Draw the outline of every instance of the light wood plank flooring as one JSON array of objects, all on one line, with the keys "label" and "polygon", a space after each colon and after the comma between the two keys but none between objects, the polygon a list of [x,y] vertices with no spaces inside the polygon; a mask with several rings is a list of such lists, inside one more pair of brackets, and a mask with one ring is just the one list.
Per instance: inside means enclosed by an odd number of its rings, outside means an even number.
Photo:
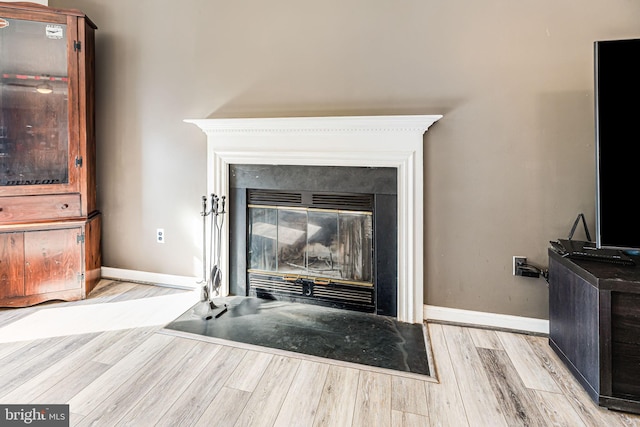
[{"label": "light wood plank flooring", "polygon": [[280,352],[210,342],[163,333],[162,328],[197,301],[196,293],[163,287],[104,280],[86,301],[49,303],[22,309],[0,309],[0,403],[70,404],[71,425],[78,426],[395,426],[640,426],[640,416],[601,409],[593,403],[548,346],[547,338],[506,332],[437,324],[427,325],[438,380],[415,378],[346,365],[324,362]]}]

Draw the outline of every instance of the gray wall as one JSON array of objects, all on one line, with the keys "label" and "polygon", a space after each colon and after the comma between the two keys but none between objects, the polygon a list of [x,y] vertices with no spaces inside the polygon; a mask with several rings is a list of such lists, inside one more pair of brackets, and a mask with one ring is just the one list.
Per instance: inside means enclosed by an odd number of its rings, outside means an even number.
[{"label": "gray wall", "polygon": [[[100,27],[97,33],[99,178],[99,202],[104,215],[104,266],[176,275],[200,275],[200,198],[206,191],[205,136],[197,127],[181,122],[186,118],[309,115],[445,114],[425,135],[425,239],[425,304],[540,318],[548,318],[547,291],[545,280],[512,277],[512,255],[522,255],[540,266],[546,266],[548,241],[566,235],[578,213],[584,212],[594,232],[593,42],[599,39],[640,38],[640,2],[624,0],[542,1],[330,0],[319,1],[263,0],[48,0],[51,6],[80,8]],[[166,244],[155,243],[155,228],[166,228]]]}]

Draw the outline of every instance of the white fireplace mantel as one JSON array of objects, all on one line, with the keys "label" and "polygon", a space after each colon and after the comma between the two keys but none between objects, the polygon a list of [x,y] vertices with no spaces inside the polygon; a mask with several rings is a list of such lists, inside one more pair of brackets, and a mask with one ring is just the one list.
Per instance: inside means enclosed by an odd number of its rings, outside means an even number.
[{"label": "white fireplace mantel", "polygon": [[[413,323],[423,323],[424,262],[423,221],[423,138],[426,131],[441,115],[313,117],[184,120],[200,127],[207,134],[207,180],[208,192],[220,195],[229,194],[229,165],[235,164],[388,167],[397,168],[398,175],[398,320]],[[221,253],[221,263],[229,272],[229,251],[228,242],[226,238]],[[223,284],[223,295],[229,294],[228,274],[222,276],[227,280]]]}]

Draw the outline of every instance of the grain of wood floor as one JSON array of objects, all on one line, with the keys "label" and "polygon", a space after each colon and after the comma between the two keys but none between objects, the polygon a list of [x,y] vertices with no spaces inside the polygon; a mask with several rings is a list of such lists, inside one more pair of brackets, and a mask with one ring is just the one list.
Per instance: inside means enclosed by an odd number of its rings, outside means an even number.
[{"label": "grain of wood floor", "polygon": [[0,309],[0,403],[69,403],[72,426],[368,426],[640,426],[640,416],[605,410],[595,406],[548,346],[547,338],[440,324],[428,324],[438,381],[419,379],[277,354],[164,334],[162,328],[198,298],[187,291],[123,282],[103,281],[87,300],[70,303],[51,303],[23,309]]}]

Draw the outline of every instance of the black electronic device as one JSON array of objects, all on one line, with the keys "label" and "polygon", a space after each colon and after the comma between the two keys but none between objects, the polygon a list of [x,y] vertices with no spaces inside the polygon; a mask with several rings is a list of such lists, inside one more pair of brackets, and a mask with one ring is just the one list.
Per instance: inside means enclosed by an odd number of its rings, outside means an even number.
[{"label": "black electronic device", "polygon": [[638,218],[636,204],[636,192],[638,177],[638,164],[640,160],[640,128],[637,123],[640,112],[640,39],[595,41],[594,46],[596,165],[597,185],[596,190],[596,247],[640,251],[640,222]]},{"label": "black electronic device", "polygon": [[[588,229],[584,215],[580,213],[575,220],[567,239],[559,239],[556,241],[550,241],[553,248],[562,256],[574,259],[583,259],[602,262],[606,262],[627,265],[635,265],[634,260],[625,254],[622,250],[606,248],[598,248],[595,243],[591,241],[591,236]],[[573,240],[573,236],[580,220],[582,223],[587,241]]]},{"label": "black electronic device", "polygon": [[597,248],[594,242],[581,241],[564,239],[559,239],[558,242],[564,250],[563,255],[573,259],[581,259],[627,265],[635,265],[634,261],[620,250],[603,248]]}]

